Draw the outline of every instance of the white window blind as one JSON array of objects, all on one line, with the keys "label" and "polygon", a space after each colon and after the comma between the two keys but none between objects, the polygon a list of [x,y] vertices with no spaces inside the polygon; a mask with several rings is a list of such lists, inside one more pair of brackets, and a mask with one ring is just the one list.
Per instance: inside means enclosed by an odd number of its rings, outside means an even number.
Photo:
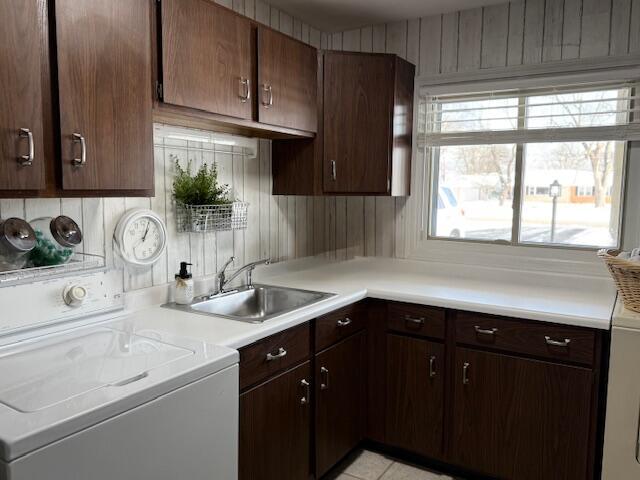
[{"label": "white window blind", "polygon": [[421,103],[418,140],[420,146],[515,144],[543,142],[564,142],[617,140],[621,141],[640,140],[640,103],[638,84],[633,82],[624,83],[574,86],[523,90],[506,90],[471,94],[426,96]]}]

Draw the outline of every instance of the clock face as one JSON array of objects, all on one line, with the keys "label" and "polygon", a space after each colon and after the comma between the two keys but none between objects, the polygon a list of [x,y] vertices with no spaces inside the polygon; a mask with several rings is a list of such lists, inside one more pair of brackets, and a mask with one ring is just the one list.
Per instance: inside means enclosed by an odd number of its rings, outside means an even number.
[{"label": "clock face", "polygon": [[161,219],[154,213],[148,210],[135,210],[126,213],[120,221],[116,230],[116,241],[119,252],[123,259],[128,263],[135,265],[150,265],[156,262],[164,250],[166,243],[166,229]]}]

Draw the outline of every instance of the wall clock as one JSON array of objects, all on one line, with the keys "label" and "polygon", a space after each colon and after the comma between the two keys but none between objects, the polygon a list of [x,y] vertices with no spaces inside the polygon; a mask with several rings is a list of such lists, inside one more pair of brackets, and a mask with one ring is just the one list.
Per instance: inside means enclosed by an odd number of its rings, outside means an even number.
[{"label": "wall clock", "polygon": [[141,208],[137,208],[126,211],[119,221],[114,232],[114,241],[116,250],[126,264],[139,267],[152,265],[159,260],[166,247],[167,239],[167,231],[164,222],[157,214],[150,210]]}]

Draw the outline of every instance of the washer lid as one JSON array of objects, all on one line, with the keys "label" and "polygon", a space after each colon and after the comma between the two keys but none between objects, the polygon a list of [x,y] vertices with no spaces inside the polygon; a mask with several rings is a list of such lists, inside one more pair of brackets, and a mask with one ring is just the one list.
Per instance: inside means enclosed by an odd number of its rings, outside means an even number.
[{"label": "washer lid", "polygon": [[2,350],[0,354],[0,371],[4,372],[0,379],[0,402],[13,409],[25,413],[43,410],[70,399],[107,386],[121,386],[144,378],[155,368],[194,354],[192,350],[122,331],[106,328],[102,328],[73,336],[55,337],[35,343],[15,346]]},{"label": "washer lid", "polygon": [[0,462],[10,462],[40,448],[132,409],[139,407],[166,394],[239,363],[239,353],[235,350],[209,344],[200,340],[179,337],[168,332],[154,329],[135,329],[135,316],[124,315],[103,323],[30,338],[0,348]]}]

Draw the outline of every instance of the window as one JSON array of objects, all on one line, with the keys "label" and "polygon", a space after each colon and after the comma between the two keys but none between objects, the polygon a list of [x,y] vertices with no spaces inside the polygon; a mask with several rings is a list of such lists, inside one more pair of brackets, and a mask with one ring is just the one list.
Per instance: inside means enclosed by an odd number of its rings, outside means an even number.
[{"label": "window", "polygon": [[431,160],[431,195],[427,206],[437,204],[437,208],[428,208],[428,237],[529,245],[546,245],[591,248],[619,245],[627,141],[640,139],[640,122],[634,120],[634,84],[495,92],[482,94],[429,97],[425,103],[424,134],[419,137]]}]

